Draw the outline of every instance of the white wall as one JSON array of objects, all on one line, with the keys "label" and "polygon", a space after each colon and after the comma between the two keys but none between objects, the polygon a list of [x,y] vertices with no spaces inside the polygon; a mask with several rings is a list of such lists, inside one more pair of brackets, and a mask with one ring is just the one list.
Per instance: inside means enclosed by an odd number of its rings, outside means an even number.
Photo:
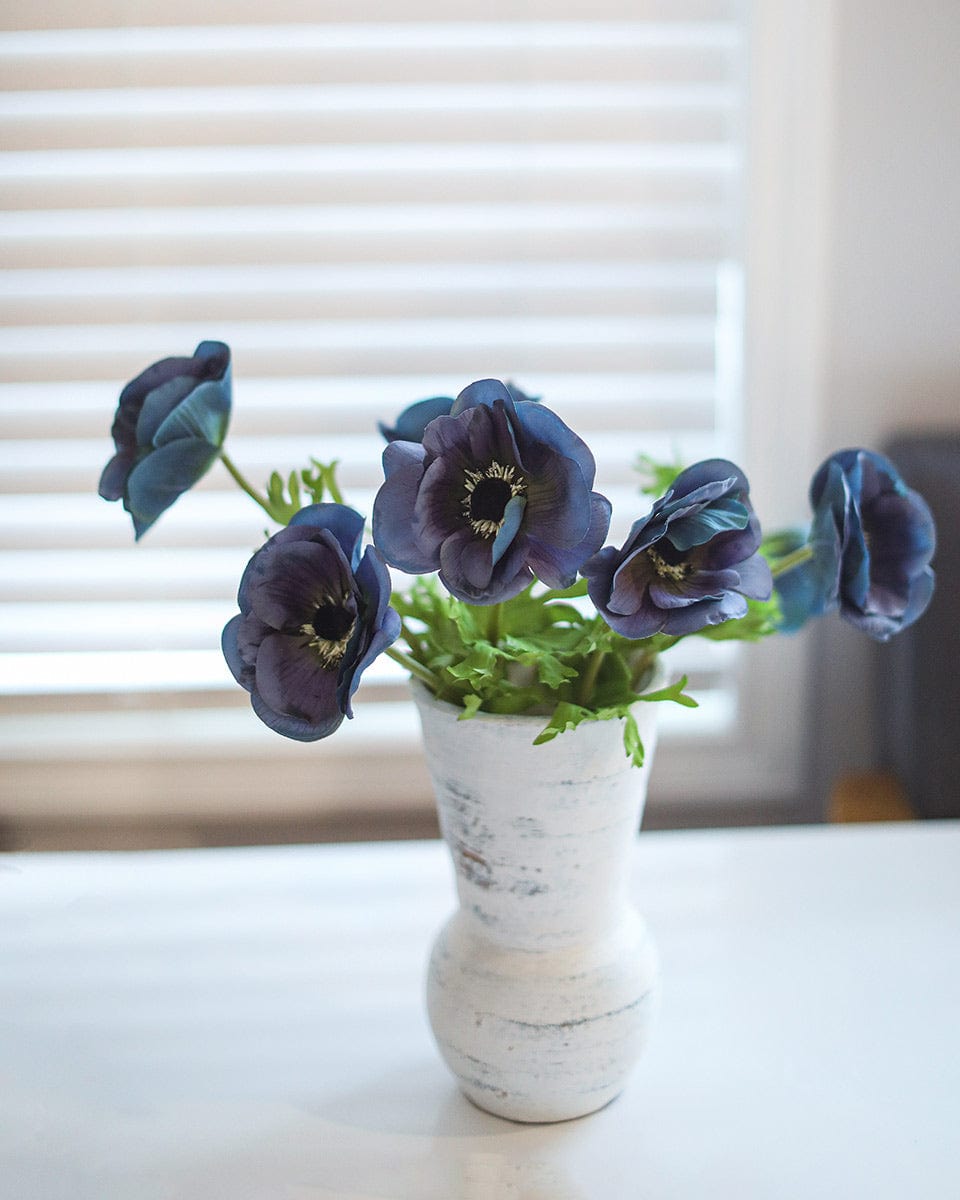
[{"label": "white wall", "polygon": [[[832,152],[826,234],[828,263],[824,283],[823,368],[816,440],[821,454],[851,443],[880,448],[892,433],[910,428],[960,427],[960,1],[952,0],[837,0],[835,5]],[[852,628],[830,619],[821,623],[813,638],[811,794],[822,799],[834,772],[874,765],[874,712],[871,698],[870,645]]]}]

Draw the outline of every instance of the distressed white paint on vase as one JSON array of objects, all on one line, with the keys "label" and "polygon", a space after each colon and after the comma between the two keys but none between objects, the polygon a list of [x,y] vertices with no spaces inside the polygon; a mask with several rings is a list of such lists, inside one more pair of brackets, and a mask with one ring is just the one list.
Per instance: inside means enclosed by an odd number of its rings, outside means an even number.
[{"label": "distressed white paint on vase", "polygon": [[644,768],[632,768],[623,750],[623,721],[589,722],[541,746],[532,745],[545,717],[482,715],[459,721],[460,709],[440,702],[415,683],[427,761],[434,784],[442,833],[453,858],[460,906],[436,937],[428,971],[427,996],[430,1022],[442,1056],[473,1103],[497,1115],[524,1122],[560,1121],[592,1113],[619,1094],[646,1041],[659,989],[656,947],[627,893],[630,850],[639,827],[656,736],[656,705],[640,703],[636,714],[647,753]]}]

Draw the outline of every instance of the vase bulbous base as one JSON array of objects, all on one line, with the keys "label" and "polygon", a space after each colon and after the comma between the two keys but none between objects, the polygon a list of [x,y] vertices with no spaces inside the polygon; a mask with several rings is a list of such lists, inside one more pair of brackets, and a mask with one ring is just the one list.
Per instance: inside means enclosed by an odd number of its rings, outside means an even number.
[{"label": "vase bulbous base", "polygon": [[440,1052],[468,1099],[489,1113],[523,1123],[559,1122],[584,1116],[607,1105],[622,1091],[630,1071],[642,1053],[657,1006],[659,974],[657,950],[640,915],[626,908],[616,930],[596,942],[545,951],[505,948],[486,938],[473,915],[458,911],[440,931],[433,948],[428,975],[427,996],[430,1021]]}]

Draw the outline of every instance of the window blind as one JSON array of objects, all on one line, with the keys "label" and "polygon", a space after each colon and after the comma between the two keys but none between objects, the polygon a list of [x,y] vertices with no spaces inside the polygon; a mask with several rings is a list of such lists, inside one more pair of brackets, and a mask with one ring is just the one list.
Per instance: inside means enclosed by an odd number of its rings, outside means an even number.
[{"label": "window blind", "polygon": [[[336,457],[347,499],[368,515],[381,475],[377,419],[392,420],[407,403],[496,375],[540,396],[588,441],[598,460],[598,487],[614,501],[613,541],[645,510],[633,464],[640,451],[663,457],[735,453],[740,422],[741,202],[745,94],[743,15],[734,0],[646,3],[604,0],[476,6],[454,3],[273,3],[98,3],[7,3],[0,14],[0,241],[4,268],[0,277],[0,737],[9,809],[44,812],[266,804],[398,802],[425,786],[401,673],[384,659],[364,679],[356,719],[320,748],[295,746],[260,728],[217,649],[243,567],[267,524],[218,465],[134,546],[127,516],[95,495],[119,387],[152,361],[216,338],[233,347],[235,389],[229,452],[250,479]],[[703,706],[679,725],[687,738],[719,734],[736,713],[737,654],[720,643],[673,656],[698,687]]]}]

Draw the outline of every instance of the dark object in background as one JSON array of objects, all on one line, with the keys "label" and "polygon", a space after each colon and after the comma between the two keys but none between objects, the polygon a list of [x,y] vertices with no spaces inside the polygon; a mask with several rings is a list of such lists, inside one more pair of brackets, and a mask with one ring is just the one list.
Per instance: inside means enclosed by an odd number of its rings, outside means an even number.
[{"label": "dark object in background", "polygon": [[898,436],[884,448],[907,484],[923,494],[933,513],[938,532],[937,548],[932,565],[937,577],[933,598],[925,617],[875,653],[881,764],[892,769],[904,786],[913,809],[922,818],[960,817],[960,432]]}]

